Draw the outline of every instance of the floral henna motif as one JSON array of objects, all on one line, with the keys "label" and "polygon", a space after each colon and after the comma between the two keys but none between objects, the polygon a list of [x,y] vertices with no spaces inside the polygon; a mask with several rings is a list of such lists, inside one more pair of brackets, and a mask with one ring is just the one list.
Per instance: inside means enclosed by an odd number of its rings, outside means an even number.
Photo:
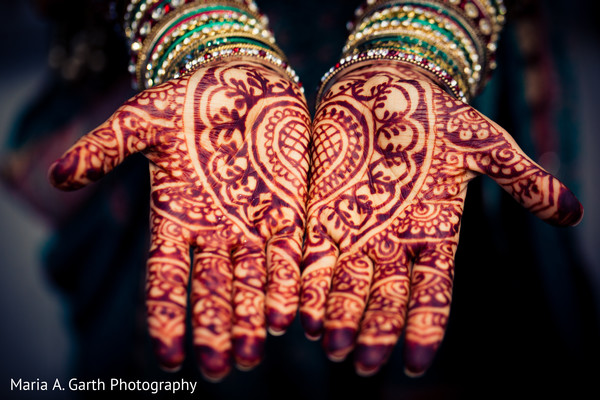
[{"label": "floral henna motif", "polygon": [[317,338],[323,333],[323,343],[328,356],[335,360],[344,359],[354,348],[357,371],[366,375],[375,373],[386,360],[404,329],[405,335],[405,365],[408,374],[421,374],[428,368],[444,335],[450,308],[455,255],[467,183],[478,174],[484,173],[493,178],[524,206],[546,221],[561,225],[575,224],[581,217],[582,210],[577,200],[568,189],[528,158],[504,130],[461,101],[456,100],[440,89],[432,79],[415,69],[396,62],[377,61],[360,65],[344,73],[322,98],[313,123],[312,174],[310,184],[307,231],[303,261],[301,316],[308,337]]},{"label": "floral henna motif", "polygon": [[192,280],[190,295],[194,344],[199,367],[209,379],[219,379],[229,372],[231,356],[243,368],[250,368],[260,362],[267,324],[273,333],[282,333],[294,318],[299,296],[299,267],[307,191],[309,115],[303,95],[297,86],[271,67],[252,61],[241,60],[213,64],[188,76],[144,91],[126,103],[104,124],[83,138],[51,167],[50,178],[55,185],[64,189],[74,189],[99,179],[131,153],[142,151],[150,161],[151,195],[151,247],[148,262],[147,298],[149,330],[162,366],[177,369],[184,357],[184,334],[189,276]]}]

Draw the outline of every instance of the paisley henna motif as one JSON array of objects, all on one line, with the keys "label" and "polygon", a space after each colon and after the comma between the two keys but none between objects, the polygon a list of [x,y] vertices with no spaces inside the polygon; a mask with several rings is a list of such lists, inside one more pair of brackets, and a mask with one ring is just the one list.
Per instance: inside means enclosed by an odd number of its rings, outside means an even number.
[{"label": "paisley henna motif", "polygon": [[357,372],[367,375],[375,373],[388,357],[403,330],[405,334],[405,365],[408,374],[424,374],[442,340],[450,311],[454,264],[467,183],[478,174],[488,174],[524,206],[544,220],[561,226],[577,223],[583,214],[580,204],[570,191],[526,156],[504,130],[466,104],[448,95],[431,79],[413,67],[398,62],[372,61],[348,69],[326,93],[317,110],[313,124],[312,174],[310,186],[301,301],[301,317],[308,337],[317,338],[323,333],[323,343],[328,356],[335,360],[344,359],[354,348]]},{"label": "paisley henna motif", "polygon": [[267,325],[272,333],[281,334],[295,317],[299,294],[299,267],[307,193],[309,114],[301,90],[283,74],[260,62],[240,60],[212,64],[192,75],[145,90],[122,106],[107,122],[83,138],[51,167],[50,178],[55,185],[64,189],[74,189],[99,179],[131,153],[142,151],[150,161],[151,193],[151,245],[148,263],[147,297],[149,330],[162,365],[170,369],[178,368],[184,358],[184,333],[190,275],[193,337],[199,367],[209,379],[220,379],[229,372],[231,356],[241,368],[251,368],[260,362]]}]

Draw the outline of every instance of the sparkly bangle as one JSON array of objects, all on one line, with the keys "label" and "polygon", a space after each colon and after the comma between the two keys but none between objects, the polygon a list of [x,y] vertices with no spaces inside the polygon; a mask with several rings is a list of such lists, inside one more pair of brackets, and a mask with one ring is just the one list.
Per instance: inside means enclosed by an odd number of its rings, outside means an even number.
[{"label": "sparkly bangle", "polygon": [[290,67],[286,60],[282,58],[277,54],[260,46],[236,43],[215,47],[210,50],[212,51],[204,52],[196,58],[188,60],[183,64],[178,66],[172,66],[173,70],[172,74],[173,78],[178,78],[188,73],[192,72],[206,63],[230,57],[254,57],[267,62],[283,70],[289,78],[299,86],[303,92],[303,88],[298,77],[293,68]]},{"label": "sparkly bangle", "polygon": [[[365,53],[371,50],[377,49],[382,50],[389,49],[396,60],[398,55],[405,54],[400,58],[408,62],[417,61],[419,65],[426,66],[433,65],[439,67],[439,69],[427,68],[437,76],[436,70],[445,72],[437,77],[443,78],[445,85],[455,81],[456,84],[447,85],[449,90],[455,95],[460,98],[465,98],[469,87],[467,81],[463,79],[462,69],[462,65],[456,63],[456,61],[448,56],[439,45],[435,46],[429,43],[423,43],[418,38],[406,36],[392,37],[380,40],[375,40],[365,43],[363,46],[357,47],[353,54]],[[447,78],[452,76],[452,80]]]},{"label": "sparkly bangle", "polygon": [[[422,37],[424,42],[430,41],[440,43],[443,48],[446,45],[455,47],[461,51],[455,53],[461,58],[468,58],[472,63],[476,63],[479,56],[482,51],[469,45],[471,41],[469,35],[473,33],[465,32],[458,24],[453,24],[452,20],[447,21],[443,24],[439,19],[433,18],[431,12],[426,10],[418,13],[411,11],[412,7],[406,6],[404,11],[399,7],[395,7],[399,12],[382,12],[377,20],[366,21],[369,23],[363,24],[352,33],[351,33],[343,50],[345,53],[352,47],[356,47],[358,43],[369,39],[375,36],[383,36],[387,33],[393,36],[398,36],[399,33],[404,34],[409,31],[413,31],[413,35]],[[382,20],[381,15],[387,17]],[[395,11],[387,9],[386,11]]]},{"label": "sparkly bangle", "polygon": [[348,66],[360,61],[379,59],[389,59],[407,62],[425,69],[436,76],[444,88],[450,93],[466,102],[481,90],[495,67],[494,54],[498,37],[503,25],[506,11],[502,0],[368,0],[355,11],[355,20],[348,24],[349,36],[343,49],[340,61],[323,76],[317,97],[319,100],[335,75]]},{"label": "sparkly bangle", "polygon": [[131,60],[129,69],[135,79],[134,86],[142,88],[148,88],[191,72],[200,66],[216,60],[235,56],[254,57],[270,64],[282,71],[303,90],[298,78],[294,71],[288,64],[281,50],[276,44],[272,33],[268,28],[268,18],[259,12],[253,0],[130,0],[125,18],[125,29],[130,45]]},{"label": "sparkly bangle", "polygon": [[[258,17],[249,10],[238,7],[231,1],[225,1],[218,4],[196,0],[184,4],[175,9],[170,9],[168,14],[163,15],[145,36],[141,35],[132,45],[131,50],[132,59],[130,66],[130,72],[134,73],[136,81],[144,86],[148,87],[148,80],[143,75],[147,75],[146,68],[152,69],[153,56],[164,51],[169,47],[168,43],[198,27],[205,29],[207,34],[215,34],[208,25],[226,14],[242,14],[247,15],[255,22]],[[151,8],[145,11],[150,12]]]},{"label": "sparkly bangle", "polygon": [[[165,68],[164,62],[168,63],[175,54],[186,48],[190,48],[193,43],[201,42],[211,38],[215,38],[231,36],[242,36],[250,32],[256,38],[266,43],[275,44],[271,32],[258,25],[253,19],[245,23],[238,19],[232,18],[219,21],[215,19],[209,19],[205,22],[199,20],[193,15],[181,19],[171,26],[167,26],[155,37],[148,37],[140,56],[137,61],[135,72],[138,81],[151,79],[155,74],[156,70]],[[229,13],[229,17],[240,15]],[[206,15],[200,12],[199,17]]]},{"label": "sparkly bangle", "polygon": [[266,25],[257,21],[257,17],[246,10],[240,9],[234,7],[224,6],[217,7],[203,4],[192,3],[187,6],[181,8],[175,13],[154,28],[151,32],[144,40],[140,50],[142,54],[154,50],[151,48],[167,38],[183,34],[198,27],[209,31],[214,24],[223,23],[227,21],[236,22],[245,26],[248,25],[261,27]]},{"label": "sparkly bangle", "polygon": [[[477,59],[477,55],[463,49],[453,40],[436,32],[425,31],[417,29],[396,28],[392,30],[384,30],[375,32],[364,39],[358,42],[348,51],[344,54],[352,54],[373,47],[381,47],[378,43],[389,43],[388,47],[392,46],[396,41],[397,47],[405,51],[424,55],[431,54],[433,62],[441,58],[452,65],[453,73],[462,75],[462,71],[470,71],[470,68],[478,68],[476,62],[473,58]],[[449,57],[448,54],[453,54],[455,57]],[[461,51],[454,51],[457,49]]]},{"label": "sparkly bangle", "polygon": [[239,46],[251,45],[276,54],[281,54],[282,52],[275,44],[267,44],[259,40],[254,36],[232,31],[231,33],[221,33],[217,39],[201,37],[192,37],[184,39],[181,44],[174,44],[172,49],[168,50],[161,59],[157,60],[155,68],[146,70],[145,79],[152,82],[152,86],[164,82],[164,77],[169,77],[173,76],[173,71],[177,71],[181,69],[181,65],[206,53],[211,53],[221,46],[232,45],[241,45]]},{"label": "sparkly bangle", "polygon": [[[208,6],[210,2],[215,6],[215,1],[179,0],[130,0],[127,5],[124,17],[124,30],[130,44],[135,47],[140,46],[143,39],[164,16],[178,9],[186,4],[193,3],[204,3]],[[218,2],[218,5],[225,5],[242,6],[254,13],[258,13],[258,8],[253,0],[223,0]],[[267,18],[261,14],[261,18]]]},{"label": "sparkly bangle", "polygon": [[505,21],[506,8],[503,0],[453,0],[423,1],[417,0],[409,1],[387,0],[367,0],[358,7],[355,11],[355,20],[348,23],[348,30],[353,29],[356,25],[356,21],[360,21],[366,16],[370,14],[389,7],[400,5],[411,5],[416,6],[436,3],[441,7],[448,9],[453,9],[463,14],[473,21],[473,25],[478,26],[483,36],[490,36],[494,33],[499,33]]},{"label": "sparkly bangle", "polygon": [[[373,13],[383,15],[398,8],[407,13],[408,19],[402,22],[402,26],[415,30],[415,35],[418,35],[418,31],[433,27],[438,27],[432,30],[433,37],[427,38],[422,38],[424,42],[437,41],[436,35],[445,30],[447,40],[455,43],[456,49],[449,52],[454,57],[459,59],[463,53],[470,61],[470,65],[466,66],[465,74],[478,74],[481,69],[480,62],[486,58],[486,50],[479,36],[479,32],[470,24],[466,16],[461,14],[456,8],[440,6],[437,1],[419,0],[401,2],[403,6],[395,5],[388,9],[377,8]],[[391,1],[384,1],[383,5],[390,6]],[[473,77],[473,81],[479,81],[479,77]]]},{"label": "sparkly bangle", "polygon": [[439,79],[442,84],[444,89],[457,98],[467,103],[467,98],[464,93],[459,87],[459,84],[448,71],[444,70],[440,65],[432,62],[421,56],[407,53],[405,52],[387,48],[375,48],[367,51],[352,55],[343,58],[326,72],[321,79],[321,83],[317,95],[317,100],[321,99],[330,82],[336,74],[350,66],[361,62],[373,60],[394,60],[409,63],[425,69],[433,74]]}]

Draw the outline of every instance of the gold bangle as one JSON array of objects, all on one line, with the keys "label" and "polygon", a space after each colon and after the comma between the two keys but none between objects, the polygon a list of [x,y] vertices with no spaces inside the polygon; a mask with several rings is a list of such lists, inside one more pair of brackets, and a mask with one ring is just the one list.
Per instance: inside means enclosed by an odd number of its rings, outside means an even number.
[{"label": "gold bangle", "polygon": [[174,74],[173,69],[182,64],[183,59],[190,56],[197,49],[203,49],[201,53],[211,53],[219,49],[224,46],[230,45],[235,46],[246,46],[251,44],[245,43],[221,43],[214,46],[208,46],[212,41],[219,40],[226,40],[230,38],[245,39],[257,42],[263,43],[262,49],[267,49],[278,55],[281,59],[285,61],[284,53],[277,45],[259,40],[256,36],[249,34],[241,33],[234,31],[209,37],[200,37],[192,39],[183,46],[168,53],[167,60],[164,61],[162,65],[156,65],[154,69],[154,76],[145,75],[146,87],[149,83],[148,80],[151,79],[152,81],[151,85],[161,84],[165,78],[170,79]]},{"label": "gold bangle", "polygon": [[[169,42],[175,42],[178,38],[195,29],[201,29],[197,36],[202,36],[203,38],[212,37],[239,29],[241,34],[250,30],[258,37],[265,37],[274,44],[274,38],[264,25],[264,21],[260,16],[248,9],[239,9],[234,1],[225,1],[218,4],[240,10],[237,22],[226,23],[209,27],[202,27],[203,23],[212,21],[211,11],[201,12],[209,6],[206,1],[195,1],[177,9],[175,13],[160,22],[145,39],[136,61],[135,68],[135,77],[139,83],[144,82],[146,87],[149,81],[144,79],[145,71],[155,68],[152,64],[155,48],[160,47],[159,55],[168,50],[170,46]],[[189,14],[190,22],[183,22],[179,27],[176,21]],[[214,11],[215,19],[219,18],[218,12]],[[193,14],[196,10],[199,14]],[[170,28],[174,32],[169,32]]]},{"label": "gold bangle", "polygon": [[305,91],[304,90],[295,71],[290,67],[287,61],[274,52],[257,45],[228,44],[228,45],[219,46],[191,61],[185,66],[185,70],[181,74],[177,71],[172,72],[174,79],[194,71],[201,66],[207,63],[230,57],[255,57],[268,62],[286,74],[292,81],[298,85],[301,91]]},{"label": "gold bangle", "polygon": [[496,49],[496,41],[503,24],[506,11],[501,0],[368,0],[355,12],[356,20],[349,27],[350,33],[342,53],[342,57],[362,51],[366,49],[379,47],[387,39],[392,40],[395,35],[401,43],[397,47],[415,55],[420,55],[435,63],[441,63],[444,58],[448,59],[443,68],[455,66],[454,78],[465,95],[471,97],[478,93],[494,68],[493,54]]}]

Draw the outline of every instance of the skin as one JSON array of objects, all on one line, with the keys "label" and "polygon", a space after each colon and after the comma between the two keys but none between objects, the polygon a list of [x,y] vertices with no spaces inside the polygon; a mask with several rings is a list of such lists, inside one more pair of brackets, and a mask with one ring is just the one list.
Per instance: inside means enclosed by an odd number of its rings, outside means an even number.
[{"label": "skin", "polygon": [[143,91],[128,101],[104,123],[81,139],[50,167],[49,178],[60,189],[73,190],[98,180],[134,152],[142,152],[149,161],[151,185],[151,240],[147,269],[147,296],[148,326],[159,361],[166,370],[177,370],[185,356],[186,309],[191,313],[195,356],[201,371],[208,380],[221,380],[230,370],[233,361],[241,369],[250,369],[261,361],[267,329],[274,334],[282,334],[294,318],[298,306],[300,279],[299,266],[305,219],[309,157],[310,116],[302,92],[286,75],[269,64],[252,59],[237,58],[214,62],[192,74]]},{"label": "skin", "polygon": [[431,364],[444,335],[449,316],[454,270],[454,259],[459,237],[460,224],[468,182],[482,173],[491,177],[525,208],[549,223],[562,226],[578,224],[584,213],[580,203],[566,187],[526,156],[507,132],[471,107],[445,93],[432,77],[405,63],[381,60],[362,63],[341,72],[318,105],[313,124],[313,143],[307,227],[304,251],[300,316],[308,338],[321,338],[328,357],[335,361],[344,360],[353,349],[356,371],[362,375],[373,375],[387,360],[400,335],[404,332],[405,370],[410,377],[423,374]]},{"label": "skin", "polygon": [[132,98],[102,125],[79,141],[49,169],[50,182],[61,189],[74,190],[99,179],[134,152],[142,152],[150,161],[151,193],[151,240],[147,278],[148,325],[160,363],[167,369],[177,369],[183,362],[186,309],[191,310],[194,348],[198,365],[207,379],[220,380],[230,371],[232,360],[242,369],[254,367],[262,356],[267,327],[274,335],[283,333],[294,317],[298,303],[302,236],[307,210],[300,315],[309,338],[321,337],[329,358],[341,361],[354,349],[357,372],[366,376],[375,373],[389,356],[401,333],[405,332],[406,372],[413,376],[425,372],[442,340],[449,313],[455,255],[467,183],[480,173],[492,177],[522,205],[546,221],[558,225],[574,225],[582,218],[583,209],[571,192],[527,157],[502,128],[441,90],[437,83],[418,69],[396,62],[378,61],[359,64],[342,72],[320,102],[312,128],[310,193],[306,193],[309,162],[309,114],[299,89],[273,67],[248,58],[211,64],[191,75],[147,90]]}]

